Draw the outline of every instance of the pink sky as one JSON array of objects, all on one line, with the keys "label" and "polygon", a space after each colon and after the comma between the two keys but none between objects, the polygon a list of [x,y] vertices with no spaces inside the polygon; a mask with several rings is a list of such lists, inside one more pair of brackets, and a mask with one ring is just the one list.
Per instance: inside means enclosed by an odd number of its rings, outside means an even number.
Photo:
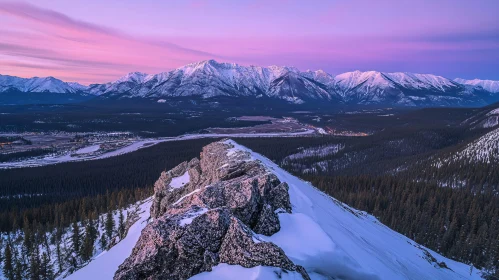
[{"label": "pink sky", "polygon": [[197,1],[175,0],[165,1],[143,0],[100,1],[62,0],[0,1],[0,73],[25,77],[38,76],[53,76],[68,81],[77,81],[85,84],[111,81],[131,71],[154,73],[166,71],[193,62],[206,59],[244,64],[296,66],[301,69],[322,69],[333,74],[354,70],[403,71],[439,74],[451,78],[459,77],[470,78],[499,79],[499,21],[497,17],[499,1],[435,0],[402,1],[398,0],[313,0],[239,1],[227,0]]}]

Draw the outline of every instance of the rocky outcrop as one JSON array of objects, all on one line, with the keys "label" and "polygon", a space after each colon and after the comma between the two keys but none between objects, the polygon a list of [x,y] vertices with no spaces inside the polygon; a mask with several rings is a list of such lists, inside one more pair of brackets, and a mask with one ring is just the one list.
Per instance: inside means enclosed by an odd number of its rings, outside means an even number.
[{"label": "rocky outcrop", "polygon": [[209,271],[220,262],[244,267],[267,266],[280,268],[284,271],[298,271],[305,279],[309,279],[307,272],[301,267],[294,264],[276,244],[262,241],[257,234],[269,236],[281,230],[277,212],[291,212],[291,207],[287,184],[281,181],[261,164],[251,159],[248,153],[233,149],[230,141],[220,141],[204,147],[199,159],[184,162],[167,172],[163,172],[155,184],[155,193],[151,211],[152,222],[144,229],[132,253],[119,268],[115,275],[115,280],[136,279],[185,279],[202,272]]}]

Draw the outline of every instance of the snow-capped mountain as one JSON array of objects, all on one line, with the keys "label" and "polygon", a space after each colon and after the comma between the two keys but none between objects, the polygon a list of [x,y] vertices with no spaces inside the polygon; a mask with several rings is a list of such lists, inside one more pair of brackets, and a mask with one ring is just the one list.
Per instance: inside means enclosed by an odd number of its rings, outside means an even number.
[{"label": "snow-capped mountain", "polygon": [[213,60],[208,60],[190,64],[171,71],[154,75],[148,75],[141,73],[132,73],[116,81],[103,85],[93,85],[90,89],[93,94],[119,98],[143,97],[151,99],[186,96],[200,96],[206,98],[219,96],[244,97],[265,97],[279,99],[298,104],[317,101],[325,101],[334,103],[357,104],[389,104],[405,106],[474,105],[486,105],[490,100],[484,100],[476,94],[474,89],[443,77],[429,74],[397,73],[387,73],[372,71],[363,72],[355,71],[333,76],[321,70],[301,72],[295,67],[277,66],[262,67],[258,66],[243,66],[233,63],[220,63]]},{"label": "snow-capped mountain", "polygon": [[93,260],[89,264],[68,277],[72,280],[87,279],[194,279],[198,280],[219,279],[227,280],[288,279],[482,279],[481,271],[469,265],[446,258],[385,226],[373,216],[353,208],[321,192],[308,183],[285,171],[267,158],[244,147],[231,140],[223,140],[204,147],[200,157],[182,163],[173,169],[162,173],[155,185],[155,191],[150,212],[151,220],[145,212],[122,241]]},{"label": "snow-capped mountain", "polygon": [[0,92],[15,89],[26,92],[48,91],[53,92],[82,92],[92,95],[115,99],[142,98],[154,101],[177,97],[196,97],[209,98],[223,96],[229,97],[270,98],[296,104],[308,103],[313,104],[318,102],[323,106],[338,104],[376,104],[400,106],[481,106],[499,101],[499,82],[475,80],[469,81],[457,79],[453,81],[443,77],[429,74],[401,73],[403,72],[389,73],[373,71],[362,72],[358,71],[344,73],[334,76],[321,70],[300,72],[296,67],[278,66],[261,67],[257,66],[244,66],[233,63],[219,63],[213,59],[189,64],[171,71],[157,74],[147,74],[139,72],[132,72],[114,81],[103,84],[93,84],[87,87],[74,83],[66,83],[51,77],[26,79],[8,76],[0,76]]},{"label": "snow-capped mountain", "polygon": [[102,95],[108,93],[124,93],[146,82],[151,79],[154,75],[149,75],[145,73],[139,72],[131,72],[115,81],[104,84],[92,84],[88,86],[87,90],[90,94],[97,95]]},{"label": "snow-capped mountain", "polygon": [[395,73],[385,73],[374,71],[361,72],[355,71],[341,74],[335,77],[333,85],[333,90],[337,93],[347,102],[352,102],[365,104],[388,103],[413,106],[417,105],[455,103],[463,100],[468,95],[463,86],[443,77],[429,74],[418,74],[397,72]]},{"label": "snow-capped mountain", "polygon": [[454,80],[454,81],[461,84],[481,87],[485,90],[494,93],[499,93],[499,81],[487,80],[482,80],[478,79],[468,80],[458,78]]},{"label": "snow-capped mountain", "polygon": [[15,90],[23,92],[40,92],[63,93],[74,93],[86,90],[86,86],[76,83],[67,83],[53,77],[46,77],[42,78],[38,77],[28,78],[21,78],[12,76],[4,75],[0,75],[0,92],[5,92],[11,90]]}]

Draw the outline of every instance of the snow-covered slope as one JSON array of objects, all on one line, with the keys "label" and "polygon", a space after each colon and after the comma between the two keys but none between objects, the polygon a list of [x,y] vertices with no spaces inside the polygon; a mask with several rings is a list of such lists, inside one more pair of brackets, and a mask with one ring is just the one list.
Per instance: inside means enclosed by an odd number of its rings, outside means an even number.
[{"label": "snow-covered slope", "polygon": [[114,82],[103,85],[92,85],[90,90],[95,94],[103,94],[120,98],[142,97],[156,99],[161,98],[185,96],[200,96],[207,98],[218,96],[247,97],[265,97],[275,98],[298,104],[305,103],[309,101],[326,101],[334,103],[373,104],[381,103],[413,106],[422,105],[465,105],[469,103],[475,105],[486,105],[485,101],[475,95],[473,88],[469,88],[443,77],[429,74],[366,72],[355,71],[333,76],[321,70],[301,72],[294,67],[278,66],[261,67],[257,66],[243,66],[233,63],[222,63],[212,60],[207,60],[190,64],[171,71],[154,75],[147,75],[139,73],[132,73]]},{"label": "snow-covered slope", "polygon": [[454,81],[461,84],[475,86],[479,86],[483,88],[485,90],[494,93],[499,93],[499,81],[487,80],[482,80],[478,79],[468,80],[457,78]]},{"label": "snow-covered slope", "polygon": [[49,77],[41,78],[37,77],[29,78],[21,78],[12,76],[4,75],[0,75],[0,92],[4,92],[10,90],[17,90],[23,92],[40,92],[63,93],[75,93],[79,91],[83,91],[87,88],[81,84],[75,83],[67,83],[53,77]]},{"label": "snow-covered slope", "polygon": [[450,162],[463,161],[473,163],[493,163],[491,164],[499,163],[499,128],[497,128],[478,138],[467,145],[461,150],[443,159],[440,159],[436,161],[435,165],[439,166],[447,164]]},{"label": "snow-covered slope", "polygon": [[434,104],[459,102],[464,97],[465,88],[457,83],[443,77],[429,74],[418,74],[397,72],[395,73],[385,73],[374,71],[361,72],[355,71],[341,74],[335,77],[332,87],[345,101],[357,103],[392,103],[404,105]]},{"label": "snow-covered slope", "polygon": [[[470,269],[469,265],[450,260],[420,245],[385,226],[372,216],[352,208],[324,194],[309,184],[283,170],[268,159],[230,140],[224,142],[233,146],[227,153],[231,157],[239,153],[250,153],[245,161],[257,160],[270,172],[275,174],[281,182],[286,182],[289,187],[289,193],[292,210],[290,214],[284,211],[279,212],[280,230],[270,236],[254,234],[254,242],[272,242],[281,248],[293,263],[303,266],[312,279],[454,279],[481,279],[478,269]],[[135,232],[143,226],[139,224],[128,236],[123,244],[119,244],[70,277],[70,279],[111,279],[119,261],[123,260],[132,250],[134,241],[138,239]],[[244,280],[267,279],[302,279],[300,274],[295,272],[284,273],[271,267],[258,266],[249,268],[221,263],[213,268],[212,272],[204,272],[190,278],[195,280],[216,279],[235,279]]]},{"label": "snow-covered slope", "polygon": [[147,220],[149,217],[149,209],[151,205],[151,199],[148,199],[139,206],[139,218],[130,228],[126,237],[108,251],[105,251],[96,256],[94,260],[84,267],[67,277],[66,279],[96,279],[112,279],[114,274],[118,267],[125,259],[131,253],[132,249],[139,238],[142,230],[147,224]]},{"label": "snow-covered slope", "polygon": [[295,67],[281,66],[244,66],[233,63],[220,63],[212,59],[189,64],[171,71],[157,74],[147,74],[139,72],[132,72],[114,81],[103,84],[93,84],[87,87],[74,83],[66,83],[51,77],[26,79],[0,75],[0,92],[15,89],[26,92],[40,92],[47,91],[60,93],[81,91],[106,98],[124,99],[129,98],[145,98],[155,101],[175,97],[189,97],[196,96],[207,98],[222,96],[259,98],[264,97],[283,100],[291,103],[300,104],[310,102],[319,102],[327,104],[378,104],[408,106],[468,106],[485,105],[499,101],[499,81],[467,80],[457,79],[453,81],[438,75],[406,73],[399,72],[391,73],[372,71],[363,72],[359,71],[349,72],[333,76],[322,70],[302,72]]}]

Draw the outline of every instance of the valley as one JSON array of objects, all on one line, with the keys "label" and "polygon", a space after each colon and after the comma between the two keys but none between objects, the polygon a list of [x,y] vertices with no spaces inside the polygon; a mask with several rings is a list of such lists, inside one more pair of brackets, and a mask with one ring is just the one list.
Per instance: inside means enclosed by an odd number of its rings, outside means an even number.
[{"label": "valley", "polygon": [[499,0],[463,1],[441,0],[273,1],[238,1],[0,0],[0,280],[427,280],[499,280],[499,60]]}]

